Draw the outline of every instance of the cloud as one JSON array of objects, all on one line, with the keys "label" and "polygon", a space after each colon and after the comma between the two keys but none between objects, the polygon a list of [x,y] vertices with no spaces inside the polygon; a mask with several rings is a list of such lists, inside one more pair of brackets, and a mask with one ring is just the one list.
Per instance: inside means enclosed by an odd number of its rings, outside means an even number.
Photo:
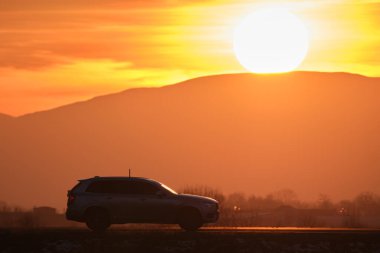
[{"label": "cloud", "polygon": [[14,0],[10,1],[3,1],[1,4],[1,8],[3,11],[8,10],[57,10],[88,9],[92,9],[109,7],[114,7],[122,5],[125,6],[144,6],[146,1],[132,1],[110,0],[32,0],[34,1],[26,0]]},{"label": "cloud", "polygon": [[[214,52],[216,47],[208,47],[211,41],[210,32],[213,28],[209,28],[197,23],[196,19],[199,12],[190,14],[187,9],[172,7],[173,8],[143,9],[98,10],[38,11],[33,10],[27,11],[13,11],[4,13],[0,17],[0,34],[4,39],[0,40],[0,67],[11,67],[19,69],[41,69],[85,59],[106,60],[112,60],[118,62],[132,62],[136,67],[151,68],[196,67],[200,62],[192,61],[193,53],[201,48],[208,48],[203,52],[205,56]],[[40,4],[45,2],[40,0]]]},{"label": "cloud", "polygon": [[[237,6],[235,1],[233,9],[227,5],[184,7],[178,4],[196,4],[201,1],[152,1],[133,1],[105,0],[14,0],[2,2],[0,20],[0,67],[10,67],[18,69],[45,69],[82,60],[109,60],[117,62],[130,62],[137,68],[151,68],[216,69],[236,70],[236,63],[229,43],[233,22],[228,22],[227,17],[240,14],[235,9],[241,10],[243,6]],[[379,41],[368,36],[379,36],[374,31],[379,31],[380,3],[360,3],[341,4],[336,2],[325,5],[319,0],[318,7],[324,6],[323,12],[310,8],[306,11],[316,18],[325,15],[321,22],[326,24],[326,31],[335,26],[333,33],[323,37],[326,47],[322,50],[326,51],[339,45],[338,49],[345,52],[346,47],[342,47],[338,37],[345,38],[345,43],[352,43],[350,36],[361,36],[354,39],[363,46],[357,50],[372,51],[379,51]],[[372,21],[371,32],[351,32],[357,25],[363,23],[368,25]],[[354,10],[365,10],[366,18],[362,17],[350,18],[350,11]],[[375,54],[362,54],[360,59],[367,59],[372,62],[376,62]],[[320,58],[327,54],[311,53]],[[369,41],[365,45],[362,41]],[[231,11],[230,15],[225,11]]]},{"label": "cloud", "polygon": [[80,10],[103,9],[135,8],[142,8],[149,9],[154,8],[176,6],[180,6],[192,4],[204,4],[216,2],[223,2],[216,0],[211,1],[193,0],[148,0],[150,1],[142,0],[75,0],[13,0],[9,1],[2,1],[0,5],[2,11],[23,10]]}]

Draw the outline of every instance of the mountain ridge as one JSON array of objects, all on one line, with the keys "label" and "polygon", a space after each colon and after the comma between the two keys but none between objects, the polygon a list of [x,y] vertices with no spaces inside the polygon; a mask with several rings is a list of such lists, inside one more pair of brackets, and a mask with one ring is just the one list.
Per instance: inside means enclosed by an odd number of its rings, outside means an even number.
[{"label": "mountain ridge", "polygon": [[[376,179],[380,177],[378,152],[380,140],[380,103],[378,99],[380,92],[380,79],[340,73],[297,72],[273,75],[232,74],[202,77],[159,88],[136,88],[47,111],[24,116],[12,121],[11,127],[0,128],[0,179],[0,200],[28,205],[47,205],[63,207],[65,192],[79,179],[99,175],[126,175],[130,167],[134,175],[154,178],[176,188],[186,185],[206,184],[226,192],[240,191],[259,195],[283,188],[292,188],[303,198],[313,198],[324,192],[335,198],[347,198],[364,190],[380,192],[379,184]],[[15,185],[24,185],[25,190],[15,187]],[[25,199],[25,194],[37,197]]]},{"label": "mountain ridge", "polygon": [[15,119],[15,118],[11,116],[6,114],[0,113],[0,128],[2,124],[3,125],[8,124],[11,122]]},{"label": "mountain ridge", "polygon": [[272,74],[260,74],[244,73],[246,72],[240,73],[234,73],[211,75],[205,76],[201,76],[193,78],[172,84],[164,85],[157,87],[142,87],[132,88],[113,93],[105,94],[93,97],[86,100],[74,102],[49,109],[27,113],[19,116],[12,116],[1,113],[0,114],[13,118],[19,118],[28,117],[35,114],[44,113],[61,109],[67,107],[73,106],[84,103],[110,96],[121,94],[132,91],[136,90],[157,89],[179,85],[183,85],[190,81],[202,79],[207,78],[216,78],[223,77],[240,75],[262,77],[275,76],[279,76],[297,74],[303,74],[312,75],[316,74],[321,75],[345,75],[359,78],[363,78],[380,79],[380,77],[370,77],[355,73],[343,72],[330,72],[308,71],[293,71],[295,72]]},{"label": "mountain ridge", "polygon": [[0,113],[0,119],[11,119],[15,117],[2,113]]}]

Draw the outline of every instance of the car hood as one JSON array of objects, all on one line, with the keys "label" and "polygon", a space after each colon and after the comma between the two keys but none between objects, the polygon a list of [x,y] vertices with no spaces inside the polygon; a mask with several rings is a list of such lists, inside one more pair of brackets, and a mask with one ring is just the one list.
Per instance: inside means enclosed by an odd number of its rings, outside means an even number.
[{"label": "car hood", "polygon": [[187,194],[178,194],[178,198],[182,200],[188,201],[191,200],[199,202],[216,203],[218,203],[219,202],[214,199],[207,197],[197,195]]}]

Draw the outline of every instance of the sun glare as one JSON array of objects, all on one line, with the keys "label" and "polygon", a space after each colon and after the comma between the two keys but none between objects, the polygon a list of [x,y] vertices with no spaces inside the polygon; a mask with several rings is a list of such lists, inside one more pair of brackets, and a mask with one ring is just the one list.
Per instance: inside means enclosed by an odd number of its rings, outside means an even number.
[{"label": "sun glare", "polygon": [[291,71],[299,66],[306,56],[309,45],[309,37],[307,29],[301,20],[293,14],[286,10],[280,9],[263,9],[255,12],[246,17],[237,27],[234,34],[234,51],[240,64],[248,70],[255,73],[274,73]]}]

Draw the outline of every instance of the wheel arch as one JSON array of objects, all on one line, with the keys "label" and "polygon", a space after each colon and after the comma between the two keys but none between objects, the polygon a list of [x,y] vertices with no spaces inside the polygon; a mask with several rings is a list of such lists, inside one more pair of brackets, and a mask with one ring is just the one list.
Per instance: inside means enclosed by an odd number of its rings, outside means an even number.
[{"label": "wheel arch", "polygon": [[97,211],[101,211],[106,212],[108,216],[110,216],[109,212],[106,208],[101,206],[93,205],[94,206],[90,206],[85,209],[84,214],[84,219],[90,212]]}]

